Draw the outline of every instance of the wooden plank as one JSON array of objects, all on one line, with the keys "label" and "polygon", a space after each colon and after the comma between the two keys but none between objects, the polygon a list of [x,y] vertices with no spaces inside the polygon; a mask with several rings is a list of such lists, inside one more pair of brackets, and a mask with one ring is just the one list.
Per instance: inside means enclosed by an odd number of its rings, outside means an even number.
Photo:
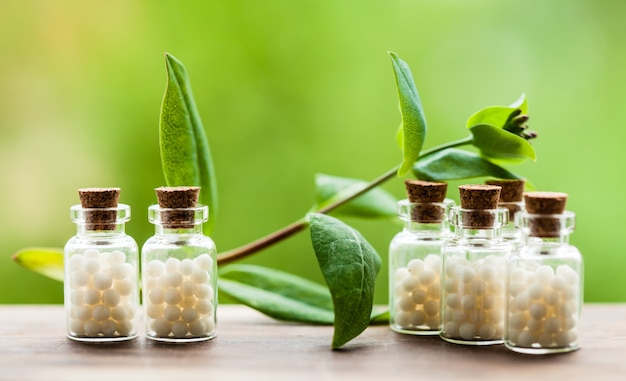
[{"label": "wooden plank", "polygon": [[543,379],[574,380],[626,380],[626,305],[585,305],[583,316],[581,337],[582,349],[568,354],[541,356],[519,355],[506,350],[503,346],[469,347],[446,343],[435,337],[415,337],[393,333],[387,326],[371,327],[341,350],[330,351],[332,327],[302,325],[275,321],[245,307],[229,305],[221,306],[218,313],[218,338],[209,342],[190,344],[165,344],[153,342],[141,337],[130,342],[118,344],[84,344],[71,341],[64,336],[64,312],[62,306],[0,306],[0,380],[174,380],[299,380],[418,380],[425,379],[448,380],[539,380]]}]

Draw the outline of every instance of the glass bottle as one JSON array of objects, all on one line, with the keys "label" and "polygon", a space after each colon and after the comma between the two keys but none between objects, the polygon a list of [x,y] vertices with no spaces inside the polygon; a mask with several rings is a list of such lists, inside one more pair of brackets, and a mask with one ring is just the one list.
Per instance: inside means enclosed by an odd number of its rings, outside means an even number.
[{"label": "glass bottle", "polygon": [[524,245],[518,254],[512,256],[509,262],[508,281],[508,295],[506,347],[517,352],[536,354],[567,352],[579,349],[578,330],[583,299],[583,262],[581,254],[577,248],[569,244],[569,236],[574,231],[575,221],[575,213],[564,210],[567,195],[563,193],[549,192],[530,192],[525,195],[527,211],[522,213],[519,219],[522,231]]},{"label": "glass bottle", "polygon": [[125,233],[125,223],[130,220],[130,206],[123,204],[118,204],[119,188],[85,188],[79,190],[82,205],[73,205],[70,210],[71,218],[77,227],[77,232],[64,247],[65,264],[64,301],[67,319],[67,336],[76,341],[94,342],[121,341],[137,337],[139,299],[138,282],[138,247],[134,239]]},{"label": "glass bottle", "polygon": [[439,333],[441,320],[440,309],[441,285],[440,281],[441,261],[441,247],[444,241],[450,234],[446,214],[453,202],[444,199],[447,188],[447,183],[436,183],[417,180],[407,180],[405,184],[408,198],[398,202],[398,217],[404,224],[403,230],[394,236],[389,247],[389,292],[390,328],[395,332],[418,335],[435,335]]},{"label": "glass bottle", "polygon": [[454,237],[443,244],[442,251],[442,329],[440,333],[441,338],[452,343],[472,345],[489,345],[502,343],[504,338],[505,299],[506,260],[513,250],[512,244],[501,237],[501,230],[508,222],[508,209],[497,208],[500,190],[499,186],[479,185],[465,185],[459,187],[461,195],[461,207],[453,207],[450,212],[450,221],[454,228]]},{"label": "glass bottle", "polygon": [[146,336],[150,339],[169,342],[190,342],[208,340],[216,336],[217,280],[216,247],[212,239],[202,233],[202,224],[208,220],[208,207],[196,204],[199,187],[165,187],[156,189],[159,205],[149,206],[149,221],[155,225],[155,235],[148,239],[142,247],[142,265],[143,295],[146,329]]}]

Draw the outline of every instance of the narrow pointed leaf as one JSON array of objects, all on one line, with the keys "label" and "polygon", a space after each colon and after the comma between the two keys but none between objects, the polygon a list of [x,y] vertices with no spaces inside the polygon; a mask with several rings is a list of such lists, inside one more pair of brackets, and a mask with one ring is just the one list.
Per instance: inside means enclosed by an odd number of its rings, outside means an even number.
[{"label": "narrow pointed leaf", "polygon": [[[396,206],[397,202],[396,198],[386,191],[377,187],[341,206],[332,212],[332,214],[348,216],[374,218],[392,218],[396,216]],[[356,179],[340,177],[323,174],[317,174],[315,178],[316,192],[316,202],[315,209],[319,209],[332,203],[346,196],[365,188],[369,184],[365,181]]]},{"label": "narrow pointed leaf", "polygon": [[30,270],[55,280],[63,282],[64,278],[64,253],[63,249],[55,248],[29,247],[19,251],[13,255],[13,260],[20,265]]},{"label": "narrow pointed leaf", "polygon": [[210,218],[205,227],[208,233],[212,232],[217,212],[217,185],[208,140],[195,104],[189,79],[185,68],[181,62],[173,56],[166,53],[165,57],[167,73],[167,84],[161,107],[160,124],[160,143],[163,172],[168,186],[201,186],[200,203],[205,204],[209,207]]},{"label": "narrow pointed leaf", "polygon": [[253,308],[275,319],[320,324],[333,324],[334,318],[332,300],[328,289],[322,285],[294,275],[273,269],[252,265],[229,265],[220,270],[219,287],[219,292],[224,294],[238,302]]},{"label": "narrow pointed leaf", "polygon": [[394,53],[389,52],[392,59],[392,63],[397,87],[402,119],[402,132],[401,136],[402,142],[403,160],[398,171],[398,175],[402,176],[411,170],[413,164],[418,158],[423,145],[427,129],[426,121],[420,99],[409,66]]},{"label": "narrow pointed leaf", "polygon": [[501,128],[486,124],[480,124],[469,128],[472,135],[472,144],[479,149],[485,157],[497,159],[501,161],[511,160],[518,163],[521,159],[527,159],[536,160],[534,148],[527,140],[519,136],[509,132]]},{"label": "narrow pointed leaf", "polygon": [[465,179],[477,177],[493,177],[503,179],[516,179],[520,177],[474,153],[457,149],[447,149],[432,154],[426,155],[420,158],[413,168],[413,172],[416,177],[423,180],[436,181],[444,181]]},{"label": "narrow pointed leaf", "polygon": [[335,312],[334,329],[332,348],[339,348],[357,336],[366,329],[370,322],[372,313],[375,279],[381,265],[381,259],[375,250],[362,236],[359,232],[333,217],[313,212],[310,216],[310,230],[312,243],[321,269],[331,293]]}]

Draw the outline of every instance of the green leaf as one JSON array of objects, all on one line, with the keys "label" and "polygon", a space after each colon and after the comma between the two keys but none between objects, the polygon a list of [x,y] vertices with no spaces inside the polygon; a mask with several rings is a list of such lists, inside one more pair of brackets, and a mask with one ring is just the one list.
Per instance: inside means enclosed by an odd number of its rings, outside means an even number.
[{"label": "green leaf", "polygon": [[334,318],[332,300],[328,289],[322,285],[294,275],[276,270],[254,265],[237,265],[228,265],[220,270],[219,291],[238,302],[253,308],[271,317],[282,320],[321,324],[333,324]]},{"label": "green leaf", "polygon": [[185,68],[182,63],[173,56],[166,53],[165,57],[167,72],[167,84],[161,107],[160,124],[160,142],[162,166],[165,179],[168,186],[201,186],[200,203],[208,206],[211,217],[205,227],[209,235],[215,224],[215,217],[217,213],[217,185],[208,141],[194,100],[190,83]]},{"label": "green leaf", "polygon": [[469,128],[472,135],[472,144],[479,149],[485,157],[501,160],[517,162],[523,159],[527,159],[536,160],[534,148],[526,139],[495,126],[486,124],[480,124]]},{"label": "green leaf", "polygon": [[[380,188],[373,188],[373,189],[354,199],[334,210],[332,214],[339,215],[374,218],[392,218],[396,216],[396,210],[397,200],[391,194]],[[323,174],[316,174],[315,180],[316,188],[316,202],[315,209],[320,209],[336,201],[365,188],[369,184],[365,181],[356,179],[340,177]]]},{"label": "green leaf", "polygon": [[527,102],[524,94],[522,94],[519,99],[509,106],[491,106],[480,110],[471,116],[469,118],[466,124],[468,128],[481,124],[489,124],[498,127],[503,127],[511,114],[518,109],[525,115],[527,112]]},{"label": "green leaf", "polygon": [[64,249],[54,248],[31,247],[20,250],[13,255],[13,260],[20,265],[30,270],[55,280],[63,282],[64,278]]},{"label": "green leaf", "polygon": [[389,51],[392,61],[398,94],[402,119],[402,132],[400,136],[402,140],[403,156],[403,161],[398,170],[398,175],[401,176],[410,171],[414,162],[418,159],[425,137],[427,129],[426,121],[421,102],[409,66],[394,53]]},{"label": "green leaf", "polygon": [[413,172],[416,177],[420,179],[432,181],[444,181],[465,179],[477,177],[493,177],[503,179],[515,179],[522,178],[474,153],[457,149],[447,149],[421,157],[413,167]]},{"label": "green leaf", "polygon": [[335,312],[334,333],[332,344],[333,349],[340,347],[354,338],[366,329],[370,322],[371,317],[376,276],[380,269],[381,259],[372,246],[363,238],[359,232],[333,217],[313,212],[310,216],[310,230],[313,247],[321,269],[331,293]]}]

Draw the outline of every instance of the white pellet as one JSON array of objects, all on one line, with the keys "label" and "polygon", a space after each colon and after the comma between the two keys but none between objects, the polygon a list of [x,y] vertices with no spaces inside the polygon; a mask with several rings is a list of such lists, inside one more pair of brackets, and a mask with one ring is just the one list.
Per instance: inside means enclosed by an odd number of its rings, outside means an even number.
[{"label": "white pellet", "polygon": [[128,320],[121,320],[123,321],[118,321],[116,324],[116,330],[120,336],[127,336],[131,333],[132,329],[132,323]]},{"label": "white pellet", "polygon": [[452,308],[457,308],[461,306],[461,299],[458,294],[453,294],[455,293],[447,295],[446,300],[446,305]]},{"label": "white pellet", "polygon": [[437,315],[427,316],[425,323],[424,323],[429,329],[438,330],[440,326],[441,322],[441,320],[438,314]]},{"label": "white pellet", "polygon": [[466,323],[461,324],[459,328],[459,335],[462,339],[469,340],[473,339],[476,335],[476,328],[475,324],[466,322]]},{"label": "white pellet", "polygon": [[100,267],[100,261],[96,258],[90,258],[85,261],[83,268],[87,273],[91,275],[95,274],[99,271]]},{"label": "white pellet", "polygon": [[418,275],[418,279],[421,284],[426,286],[431,284],[436,279],[436,275],[435,272],[428,270],[424,270]]},{"label": "white pellet", "polygon": [[158,260],[152,260],[146,264],[145,269],[145,273],[151,277],[157,277],[162,275],[165,271],[165,267],[164,263]]},{"label": "white pellet", "polygon": [[194,259],[194,262],[197,268],[204,271],[208,271],[212,269],[213,265],[213,260],[209,254],[202,254]]},{"label": "white pellet", "polygon": [[438,255],[434,254],[431,254],[427,255],[424,261],[427,268],[428,268],[432,271],[437,274],[439,274],[441,270],[441,257]]},{"label": "white pellet", "polygon": [[419,326],[423,325],[426,321],[427,317],[423,310],[414,310],[410,312],[409,313],[409,323],[414,326]]},{"label": "white pellet", "polygon": [[164,314],[164,308],[162,304],[159,304],[147,303],[146,313],[148,317],[153,319],[162,318]]},{"label": "white pellet", "polygon": [[560,328],[560,320],[554,317],[552,317],[545,320],[544,328],[545,332],[552,333],[556,333]]},{"label": "white pellet", "polygon": [[198,318],[198,312],[193,308],[184,308],[180,314],[181,319],[186,322],[191,323],[197,320]]},{"label": "white pellet", "polygon": [[70,322],[70,331],[74,333],[75,335],[80,336],[85,335],[85,331],[84,322],[80,320],[76,319],[72,319]]},{"label": "white pellet", "polygon": [[461,305],[463,309],[468,310],[472,310],[476,308],[477,304],[477,299],[475,296],[471,295],[463,295],[461,299]]},{"label": "white pellet", "polygon": [[416,275],[420,273],[424,270],[425,265],[423,260],[419,259],[411,259],[413,260],[409,261],[406,268],[408,272],[409,272]]},{"label": "white pellet", "polygon": [[195,321],[189,324],[189,330],[191,335],[195,337],[207,335],[207,331],[206,326],[202,320],[195,320]]},{"label": "white pellet", "polygon": [[443,328],[443,332],[445,336],[454,337],[458,337],[459,335],[459,326],[456,322],[450,321],[449,321],[444,324]]},{"label": "white pellet", "polygon": [[406,327],[410,325],[411,323],[411,316],[412,312],[398,311],[396,311],[394,315],[393,320],[396,325],[400,327]]},{"label": "white pellet", "polygon": [[459,281],[466,283],[473,281],[476,276],[476,272],[473,267],[470,266],[472,265],[466,265],[468,266],[463,266],[459,275]]},{"label": "white pellet", "polygon": [[572,331],[559,331],[554,334],[554,338],[556,345],[560,347],[564,347],[568,346],[573,343],[574,340],[572,340],[573,336],[571,332]]},{"label": "white pellet", "polygon": [[109,307],[114,307],[118,305],[120,301],[120,294],[114,289],[108,289],[103,292],[102,296],[102,300],[103,304]]},{"label": "white pellet", "polygon": [[163,318],[164,319],[156,319],[152,322],[151,327],[155,332],[156,336],[162,337],[166,337],[170,334],[172,329],[172,325],[170,322]]},{"label": "white pellet", "polygon": [[458,281],[454,278],[447,278],[445,281],[444,288],[447,293],[454,293],[458,291],[458,287],[459,285]]},{"label": "white pellet", "polygon": [[551,267],[546,265],[542,265],[537,269],[535,273],[537,277],[538,281],[539,281],[545,284],[549,284],[554,276],[554,272],[552,268]]},{"label": "white pellet", "polygon": [[70,275],[71,277],[70,284],[72,288],[78,288],[86,286],[89,282],[90,278],[89,274],[86,272],[81,270],[77,270]]},{"label": "white pellet", "polygon": [[123,279],[127,277],[127,269],[124,263],[118,264],[120,263],[116,263],[111,266],[110,270],[110,274],[113,279]]},{"label": "white pellet", "polygon": [[164,312],[164,317],[169,321],[173,322],[178,320],[181,316],[181,311],[179,307],[174,305],[169,305],[165,307]]},{"label": "white pellet", "polygon": [[179,272],[180,262],[177,258],[176,258],[171,257],[166,260],[165,265],[165,271],[168,273],[175,273]]},{"label": "white pellet", "polygon": [[179,287],[182,284],[183,280],[183,275],[178,272],[173,272],[165,275],[165,284],[170,287],[175,288]]},{"label": "white pellet", "polygon": [[121,279],[123,280],[115,280],[113,286],[113,287],[120,295],[125,296],[129,295],[133,292],[134,288],[134,287],[133,283],[129,280]]},{"label": "white pellet", "polygon": [[125,262],[126,260],[126,256],[124,252],[117,250],[112,252],[111,251],[109,258],[109,263],[113,265],[114,264],[121,264]]},{"label": "white pellet", "polygon": [[543,297],[544,292],[544,288],[542,285],[535,283],[536,284],[531,284],[528,288],[528,292],[529,296],[533,299],[538,299]]},{"label": "white pellet", "polygon": [[85,260],[85,259],[82,255],[78,254],[71,256],[69,262],[70,271],[72,272],[77,271],[83,268]]},{"label": "white pellet", "polygon": [[84,300],[86,304],[90,305],[94,305],[100,303],[101,299],[101,292],[98,290],[91,288],[89,288],[85,290],[84,295]]},{"label": "white pellet", "polygon": [[480,267],[480,276],[484,281],[488,282],[494,280],[497,276],[497,270],[495,266],[491,265],[484,265]]},{"label": "white pellet", "polygon": [[87,321],[84,324],[84,331],[86,336],[90,336],[93,337],[97,336],[100,332],[100,324],[96,321],[92,319]]},{"label": "white pellet", "polygon": [[164,295],[165,293],[163,289],[159,288],[157,289],[151,290],[148,295],[148,298],[151,303],[156,304],[160,304],[164,302]]},{"label": "white pellet", "polygon": [[193,296],[189,296],[191,297],[183,297],[180,304],[181,308],[194,307],[197,301],[197,299]]},{"label": "white pellet", "polygon": [[75,314],[75,318],[79,320],[84,322],[90,320],[92,317],[92,308],[88,306],[79,306],[75,308],[74,307]]},{"label": "white pellet", "polygon": [[514,312],[509,318],[509,327],[514,329],[521,330],[527,325],[529,319],[528,319],[527,315],[523,312]]},{"label": "white pellet", "polygon": [[196,286],[194,282],[189,280],[186,280],[182,283],[181,288],[181,294],[185,297],[193,296],[195,291]]},{"label": "white pellet", "polygon": [[185,322],[181,321],[177,321],[172,324],[172,334],[173,334],[175,338],[183,338],[187,335],[188,331],[188,326]]},{"label": "white pellet", "polygon": [[100,330],[105,337],[114,337],[117,327],[116,322],[112,320],[107,320],[100,322]]},{"label": "white pellet", "polygon": [[438,300],[432,300],[432,299],[424,303],[424,312],[429,316],[434,316],[439,314],[440,306],[440,304]]},{"label": "white pellet", "polygon": [[415,309],[415,304],[409,296],[398,298],[396,301],[397,308],[403,311],[411,311]]},{"label": "white pellet", "polygon": [[478,279],[474,279],[476,280],[472,281],[469,288],[472,294],[476,296],[481,296],[485,294],[486,292],[486,286],[485,284],[482,280]]},{"label": "white pellet", "polygon": [[487,340],[492,340],[497,337],[496,336],[496,327],[493,325],[488,323],[484,323],[479,326],[478,334],[482,339]]},{"label": "white pellet", "polygon": [[183,275],[187,275],[185,276],[191,275],[194,270],[195,266],[193,260],[189,259],[183,259],[181,262],[180,267],[180,271]]},{"label": "white pellet", "polygon": [[201,300],[198,300],[195,306],[196,310],[201,314],[211,314],[213,311],[213,304],[206,300]]},{"label": "white pellet", "polygon": [[539,345],[546,348],[549,347],[553,346],[554,342],[554,335],[550,333],[544,332],[543,332],[538,335],[538,341]]},{"label": "white pellet", "polygon": [[564,276],[557,275],[552,279],[551,284],[552,289],[553,289],[557,291],[564,291],[568,286],[567,282]]},{"label": "white pellet", "polygon": [[513,301],[513,305],[515,309],[519,311],[528,309],[530,304],[530,297],[528,293],[524,291],[521,292],[520,292],[514,297]]},{"label": "white pellet", "polygon": [[524,331],[519,334],[517,342],[518,346],[525,347],[531,347],[533,343],[537,341],[537,338],[531,333],[527,331]]},{"label": "white pellet", "polygon": [[113,280],[111,276],[108,274],[103,272],[99,272],[94,275],[93,279],[93,283],[95,288],[101,290],[109,289],[112,285]]},{"label": "white pellet", "polygon": [[438,282],[436,282],[429,285],[427,290],[426,292],[428,296],[429,297],[438,301],[441,297],[441,288]]},{"label": "white pellet", "polygon": [[403,267],[401,267],[396,270],[394,274],[394,279],[396,282],[400,281],[405,278],[409,276],[411,276],[411,274],[407,268]]},{"label": "white pellet", "polygon": [[208,274],[206,270],[195,269],[193,272],[192,276],[192,280],[196,283],[205,283],[210,279]]},{"label": "white pellet", "polygon": [[414,304],[418,304],[420,305],[424,303],[427,299],[428,297],[427,292],[422,289],[416,289],[412,292],[411,297],[410,297]]},{"label": "white pellet", "polygon": [[[408,292],[410,292],[416,288],[419,287],[419,281],[416,277],[412,276],[409,276],[401,280],[401,284],[404,290]],[[199,282],[202,283],[204,282]]]},{"label": "white pellet", "polygon": [[544,304],[540,303],[534,303],[530,306],[529,310],[530,314],[531,315],[533,319],[539,320],[544,318],[545,317],[547,312],[547,308]]},{"label": "white pellet", "polygon": [[180,303],[182,299],[182,296],[180,292],[177,288],[170,288],[172,289],[167,289],[164,294],[164,302],[170,305],[176,305]]},{"label": "white pellet", "polygon": [[106,306],[102,304],[97,304],[93,309],[92,315],[95,320],[98,321],[102,321],[107,320],[110,316],[110,309]]},{"label": "white pellet", "polygon": [[212,296],[213,292],[213,291],[212,287],[206,284],[197,284],[195,290],[195,296],[199,299],[204,299]]},{"label": "white pellet", "polygon": [[118,307],[111,308],[110,313],[111,311],[111,318],[117,321],[121,321],[125,320],[129,318],[128,314],[129,315],[127,307],[123,306],[116,306]]}]

